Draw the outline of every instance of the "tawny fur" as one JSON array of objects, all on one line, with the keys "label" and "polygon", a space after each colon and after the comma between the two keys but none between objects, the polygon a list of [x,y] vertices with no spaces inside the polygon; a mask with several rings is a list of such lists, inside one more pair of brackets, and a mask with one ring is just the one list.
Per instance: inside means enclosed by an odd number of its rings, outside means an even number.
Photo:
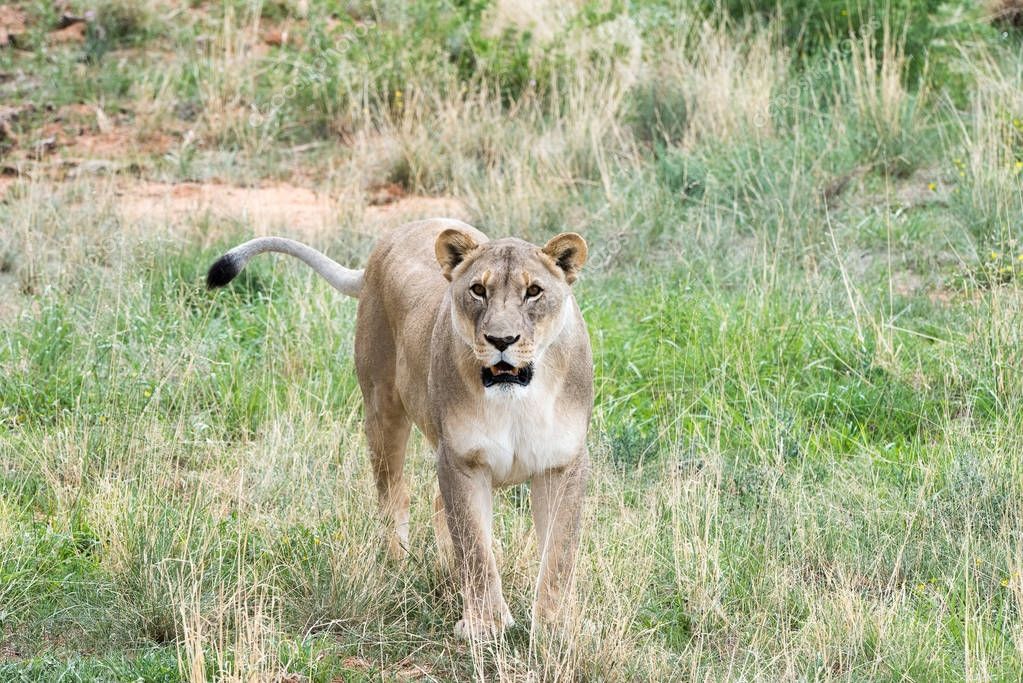
[{"label": "tawny fur", "polygon": [[[300,257],[344,293],[359,297],[355,344],[355,364],[365,404],[365,427],[381,508],[392,529],[391,551],[400,556],[408,546],[409,494],[403,474],[407,442],[413,423],[422,431],[436,452],[440,496],[435,503],[435,524],[443,555],[451,556],[462,585],[463,613],[455,632],[469,638],[496,636],[514,622],[503,596],[492,545],[492,488],[530,480],[533,513],[541,555],[532,619],[555,622],[565,617],[579,539],[583,495],[589,468],[586,438],[593,402],[592,358],[586,326],[570,289],[588,255],[585,242],[572,232],[556,236],[542,248],[514,238],[491,241],[477,229],[453,219],[434,219],[405,225],[378,240],[364,271],[349,270],[307,246],[280,238],[260,238],[233,249],[211,268],[209,285],[221,286],[235,276],[254,253],[278,251]],[[509,383],[485,387],[480,373],[503,362],[517,369],[530,367],[532,380],[525,386]]]}]

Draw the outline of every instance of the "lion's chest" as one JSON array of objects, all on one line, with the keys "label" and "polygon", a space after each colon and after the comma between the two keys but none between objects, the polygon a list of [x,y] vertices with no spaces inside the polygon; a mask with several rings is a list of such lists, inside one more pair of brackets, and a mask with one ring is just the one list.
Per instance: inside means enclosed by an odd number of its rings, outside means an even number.
[{"label": "lion's chest", "polygon": [[457,456],[477,459],[490,468],[494,485],[510,485],[523,482],[539,472],[565,465],[572,461],[584,445],[586,419],[559,409],[555,393],[536,382],[528,387],[488,392],[484,404],[474,412],[463,412],[444,425],[445,441]]}]

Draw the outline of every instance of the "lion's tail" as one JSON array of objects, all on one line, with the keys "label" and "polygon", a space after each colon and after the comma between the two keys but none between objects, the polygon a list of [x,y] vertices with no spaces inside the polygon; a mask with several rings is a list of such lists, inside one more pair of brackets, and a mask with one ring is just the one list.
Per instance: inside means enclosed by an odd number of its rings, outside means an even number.
[{"label": "lion's tail", "polygon": [[225,286],[238,275],[252,257],[263,252],[280,252],[299,258],[327,280],[334,288],[351,297],[358,298],[363,284],[364,270],[355,270],[344,267],[324,254],[302,243],[282,237],[262,237],[251,240],[229,250],[210,267],[207,276],[207,287],[214,288]]}]

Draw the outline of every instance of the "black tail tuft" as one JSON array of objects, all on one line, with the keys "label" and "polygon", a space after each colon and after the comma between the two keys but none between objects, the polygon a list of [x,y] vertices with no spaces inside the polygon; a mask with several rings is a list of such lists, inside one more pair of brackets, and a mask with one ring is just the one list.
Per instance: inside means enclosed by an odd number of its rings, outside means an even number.
[{"label": "black tail tuft", "polygon": [[240,270],[234,258],[229,254],[225,254],[216,261],[210,268],[207,275],[207,287],[211,289],[225,286],[233,280],[238,274]]}]

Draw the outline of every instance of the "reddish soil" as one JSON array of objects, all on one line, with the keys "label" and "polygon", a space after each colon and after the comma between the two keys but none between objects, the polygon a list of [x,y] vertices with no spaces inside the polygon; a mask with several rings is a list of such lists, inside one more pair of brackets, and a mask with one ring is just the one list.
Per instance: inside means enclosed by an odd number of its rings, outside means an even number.
[{"label": "reddish soil", "polygon": [[26,15],[24,11],[7,5],[0,5],[0,47],[5,47],[16,42],[17,38],[26,32]]},{"label": "reddish soil", "polygon": [[[121,188],[119,204],[121,215],[129,222],[155,221],[167,224],[190,222],[203,215],[242,221],[258,233],[276,230],[299,236],[308,236],[337,228],[344,207],[337,201],[309,189],[285,183],[272,184],[259,187],[245,187],[215,183],[168,183],[136,181]],[[466,219],[468,210],[457,199],[440,197],[402,196],[386,203],[366,208],[363,215],[364,230],[371,233],[415,219],[442,216]]]}]

